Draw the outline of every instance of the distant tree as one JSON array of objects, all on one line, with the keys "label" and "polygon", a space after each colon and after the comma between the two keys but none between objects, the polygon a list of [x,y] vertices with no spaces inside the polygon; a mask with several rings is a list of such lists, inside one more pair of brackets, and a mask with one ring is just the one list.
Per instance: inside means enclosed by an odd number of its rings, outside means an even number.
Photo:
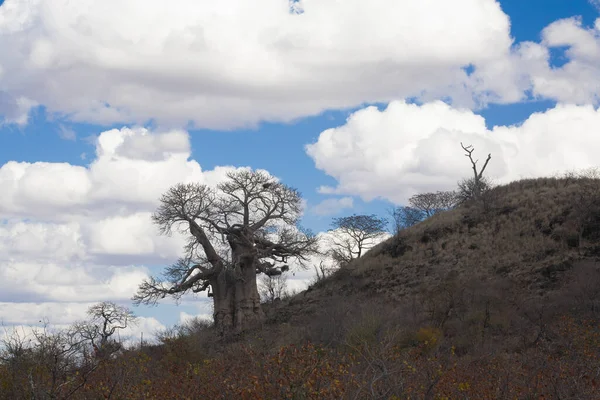
[{"label": "distant tree", "polygon": [[401,206],[397,207],[393,207],[390,211],[390,214],[392,218],[394,233],[397,234],[401,231],[415,225],[420,222],[425,218],[424,212],[414,207],[406,206]]},{"label": "distant tree", "polygon": [[564,174],[564,177],[567,182],[577,182],[578,189],[575,193],[571,202],[572,208],[571,214],[572,220],[577,228],[578,244],[579,251],[581,252],[584,244],[584,237],[588,237],[593,241],[600,239],[600,197],[598,196],[600,183],[600,169],[594,167],[577,171],[570,171]]},{"label": "distant tree", "polygon": [[313,283],[318,283],[322,281],[333,273],[335,269],[335,265],[327,264],[326,265],[325,261],[321,260],[318,266],[314,264],[315,274],[315,275]]},{"label": "distant tree", "polygon": [[457,194],[453,191],[440,191],[436,192],[432,192],[413,195],[409,200],[409,204],[414,208],[421,211],[427,218],[439,212],[453,208],[457,202]]},{"label": "distant tree", "polygon": [[301,212],[302,200],[299,192],[279,182],[264,172],[247,170],[227,173],[227,180],[214,189],[205,185],[192,183],[175,185],[160,198],[160,205],[152,218],[163,234],[170,234],[175,227],[188,236],[188,244],[185,249],[185,256],[166,270],[164,280],[152,278],[143,282],[134,298],[135,303],[153,304],[167,296],[179,298],[185,293],[209,290],[209,296],[213,298],[214,322],[218,332],[223,335],[240,332],[258,324],[264,320],[257,285],[257,274],[279,275],[288,269],[287,263],[288,259],[308,260],[309,255],[318,252],[316,236],[297,227]]},{"label": "distant tree", "polygon": [[263,301],[265,301],[269,303],[273,303],[277,298],[281,299],[287,295],[287,276],[284,274],[271,276],[263,274],[260,279],[259,286],[259,293]]},{"label": "distant tree", "polygon": [[384,218],[380,218],[375,215],[355,215],[333,219],[331,232],[333,237],[331,240],[333,246],[329,254],[340,266],[344,265],[359,257],[373,244],[369,242],[385,235],[387,222]]},{"label": "distant tree", "polygon": [[482,194],[489,190],[491,187],[491,182],[483,176],[483,174],[491,158],[491,154],[488,155],[482,168],[478,172],[477,165],[478,160],[473,160],[472,154],[474,150],[473,145],[466,146],[465,147],[461,141],[461,146],[466,153],[465,155],[470,160],[473,172],[473,178],[469,179],[465,179],[459,182],[458,199],[460,203],[471,199],[475,200],[479,200]]},{"label": "distant tree", "polygon": [[85,321],[77,322],[73,325],[74,332],[83,339],[91,344],[96,354],[103,356],[108,356],[118,350],[122,347],[120,342],[114,339],[115,333],[137,322],[137,318],[133,312],[128,307],[122,306],[110,301],[105,301],[91,306],[86,313],[91,318]]}]

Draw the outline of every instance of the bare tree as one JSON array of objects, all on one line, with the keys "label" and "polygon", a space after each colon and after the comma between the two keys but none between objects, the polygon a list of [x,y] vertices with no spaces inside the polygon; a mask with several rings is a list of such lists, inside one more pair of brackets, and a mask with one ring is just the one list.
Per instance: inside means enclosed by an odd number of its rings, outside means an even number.
[{"label": "bare tree", "polygon": [[51,330],[45,320],[42,328],[33,328],[30,335],[19,334],[16,330],[0,341],[0,366],[5,365],[9,367],[12,384],[4,388],[3,394],[7,394],[11,398],[22,398],[25,394],[27,398],[38,399],[68,399],[83,387],[92,373],[97,369],[98,365],[89,357],[85,349],[85,341],[71,328],[63,330]]},{"label": "bare tree", "polygon": [[439,212],[453,208],[457,202],[457,194],[453,191],[439,191],[434,193],[432,192],[428,193],[416,194],[409,199],[409,204],[414,208],[421,211],[427,218]]},{"label": "bare tree", "polygon": [[376,239],[382,237],[386,233],[385,229],[387,222],[384,218],[380,218],[375,215],[355,215],[333,219],[331,232],[333,236],[331,240],[333,246],[330,252],[330,256],[341,266],[345,265],[355,259],[360,257],[373,243],[369,243]]},{"label": "bare tree", "polygon": [[394,226],[394,233],[397,234],[401,231],[415,225],[423,220],[425,217],[422,211],[416,208],[408,206],[402,206],[398,207],[393,207],[389,212],[392,218]]},{"label": "bare tree", "polygon": [[322,281],[333,273],[336,267],[330,264],[326,264],[325,261],[321,260],[318,266],[314,264],[315,274],[315,275],[313,283],[318,283]]},{"label": "bare tree", "polygon": [[137,318],[131,310],[127,307],[118,305],[113,302],[106,301],[91,306],[86,313],[91,319],[75,323],[73,327],[75,331],[80,336],[91,344],[97,356],[105,357],[110,355],[121,349],[122,345],[113,339],[114,334],[123,329],[127,328],[130,324],[135,323]]},{"label": "bare tree", "polygon": [[287,295],[287,276],[283,274],[271,276],[267,275],[262,275],[259,284],[259,292],[263,300],[267,302],[272,303],[277,299],[281,299]]},{"label": "bare tree", "polygon": [[220,334],[237,333],[264,321],[264,314],[261,308],[256,276],[261,273],[271,276],[278,275],[287,270],[286,262],[291,257],[306,262],[308,255],[318,252],[316,236],[299,228],[297,224],[301,214],[301,197],[298,191],[280,183],[264,172],[247,170],[227,173],[227,180],[214,188],[198,184],[180,184],[173,187],[160,198],[160,206],[152,218],[163,234],[169,234],[175,228],[188,235],[189,242],[185,249],[185,255],[165,271],[164,279],[152,278],[143,282],[134,298],[135,303],[153,304],[168,295],[178,299],[185,293],[209,290],[209,296],[213,298],[215,327]]},{"label": "bare tree", "polygon": [[474,150],[473,145],[466,146],[465,147],[461,141],[461,146],[466,153],[465,156],[468,157],[471,163],[473,171],[473,179],[464,180],[459,183],[459,197],[461,201],[471,198],[471,199],[478,200],[483,192],[490,188],[490,182],[482,176],[491,158],[491,154],[488,155],[482,168],[478,172],[477,165],[478,160],[473,160],[472,154]]}]

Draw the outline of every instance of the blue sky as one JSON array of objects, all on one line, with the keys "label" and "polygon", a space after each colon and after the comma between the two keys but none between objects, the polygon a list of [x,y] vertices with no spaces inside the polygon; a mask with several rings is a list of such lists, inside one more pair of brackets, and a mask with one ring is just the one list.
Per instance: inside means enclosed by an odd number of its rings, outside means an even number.
[{"label": "blue sky", "polygon": [[[361,107],[353,107],[348,109],[325,111],[319,115],[302,118],[296,122],[283,124],[263,122],[257,127],[224,131],[200,129],[191,130],[192,157],[200,162],[203,168],[211,169],[219,165],[249,166],[267,169],[287,183],[298,188],[309,202],[316,203],[327,197],[317,193],[316,187],[334,184],[334,179],[315,168],[314,163],[305,153],[304,145],[314,142],[323,130],[343,124],[349,113]],[[27,125],[22,127],[7,125],[0,127],[0,164],[9,161],[29,161],[66,162],[76,165],[86,165],[90,161],[81,157],[84,153],[89,157],[93,152],[93,144],[84,139],[109,128],[121,128],[122,124],[102,125],[56,121],[49,118],[43,106],[33,110]],[[511,34],[517,43],[524,41],[539,41],[541,30],[553,21],[563,18],[577,16],[582,18],[584,25],[591,26],[598,15],[597,9],[587,0],[506,0],[500,2],[503,11],[509,15],[511,22]],[[503,105],[492,105],[476,112],[485,117],[488,126],[518,124],[534,112],[544,110],[555,105],[554,101],[542,99]],[[341,213],[374,213],[384,216],[390,204],[385,201],[375,200],[367,202],[356,199],[355,208]],[[330,216],[316,216],[308,213],[302,222],[316,232],[329,228]],[[63,126],[76,133],[76,140],[63,140],[59,133]],[[554,56],[558,65],[563,62],[562,51],[556,50]]]},{"label": "blue sky", "polygon": [[[153,151],[187,155],[206,172],[222,166],[262,168],[301,191],[308,204],[302,224],[316,232],[327,230],[332,217],[357,213],[386,215],[386,210],[420,191],[449,189],[470,171],[457,145],[461,139],[474,143],[481,154],[492,152],[490,175],[499,182],[595,165],[590,147],[597,139],[590,133],[599,121],[597,110],[600,93],[600,13],[600,3],[590,0],[503,0],[498,3],[491,0],[458,0],[453,8],[441,0],[394,27],[384,18],[403,15],[402,6],[391,1],[349,2],[345,10],[337,10],[333,2],[301,4],[305,12],[293,20],[279,12],[280,0],[266,0],[249,15],[242,1],[220,2],[220,6],[181,1],[180,7],[163,11],[159,1],[136,14],[136,1],[105,1],[103,8],[70,8],[64,0],[47,0],[48,8],[18,0],[0,1],[0,79],[0,169],[0,193],[10,193],[11,201],[0,202],[0,218],[7,221],[0,248],[15,249],[17,237],[32,235],[43,242],[58,228],[63,233],[76,226],[79,253],[66,251],[62,243],[50,248],[66,252],[56,270],[77,273],[66,264],[109,263],[118,271],[134,267],[156,269],[174,255],[173,245],[152,237],[148,255],[119,248],[103,236],[102,229],[132,229],[141,213],[150,211],[150,198],[136,202],[134,196],[121,194],[127,184],[110,188],[111,173],[122,167],[100,171],[89,182],[92,191],[103,185],[103,206],[78,192],[76,181],[65,183],[83,170],[102,169],[99,152],[109,152],[97,137],[113,128],[118,141],[128,140],[123,128],[133,128],[132,137],[182,131],[185,138]],[[17,193],[21,173],[7,167],[9,162],[22,168],[29,163],[44,162],[36,179],[47,183],[36,192]],[[170,306],[140,312],[165,324],[177,322],[180,310],[193,314],[198,308],[186,304],[172,311]],[[3,268],[20,263],[44,269],[45,258],[24,248],[9,255]],[[31,290],[45,294],[31,301],[52,310],[61,297],[41,283]],[[193,176],[182,172],[194,167],[182,161],[159,185]],[[74,316],[91,298],[84,301],[68,300]],[[221,31],[203,16],[216,15],[225,22]],[[161,169],[150,160],[143,160],[149,172]],[[7,311],[3,320],[26,323]],[[81,279],[94,282],[94,274],[86,270]],[[125,288],[114,297],[125,302]],[[136,217],[125,224],[126,210]],[[67,7],[64,15],[55,11]]]}]

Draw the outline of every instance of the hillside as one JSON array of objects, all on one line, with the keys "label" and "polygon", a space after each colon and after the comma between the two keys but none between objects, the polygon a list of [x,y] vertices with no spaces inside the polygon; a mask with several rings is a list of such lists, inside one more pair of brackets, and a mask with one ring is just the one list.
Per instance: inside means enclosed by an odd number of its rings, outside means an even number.
[{"label": "hillside", "polygon": [[77,395],[85,396],[119,393],[115,398],[267,398],[314,399],[363,398],[368,399],[433,398],[528,398],[597,399],[596,384],[600,379],[600,179],[568,177],[525,180],[494,188],[481,202],[464,205],[429,218],[372,249],[366,255],[299,294],[265,306],[269,320],[260,331],[250,332],[232,342],[222,343],[213,334],[210,327],[198,322],[162,335],[162,344],[128,351],[95,372]]},{"label": "hillside", "polygon": [[582,279],[591,285],[598,272],[600,251],[600,179],[563,179],[545,178],[520,181],[496,188],[489,193],[485,207],[479,204],[469,204],[434,216],[379,245],[345,269],[290,300],[288,314],[292,316],[320,308],[306,305],[318,303],[331,303],[331,296],[343,296],[347,303],[350,298],[367,299],[396,307],[416,300],[423,305],[437,297],[480,292],[493,297],[495,292],[505,301],[509,292],[519,301],[529,301],[575,295],[571,286]]}]

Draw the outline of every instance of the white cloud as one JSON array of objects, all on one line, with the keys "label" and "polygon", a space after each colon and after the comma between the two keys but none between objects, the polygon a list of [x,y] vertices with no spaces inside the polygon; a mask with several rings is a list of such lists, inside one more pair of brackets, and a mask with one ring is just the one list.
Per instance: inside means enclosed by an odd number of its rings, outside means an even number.
[{"label": "white cloud", "polygon": [[[8,124],[15,124],[19,126],[27,125],[29,112],[32,107],[36,106],[36,103],[24,97],[15,97],[9,93],[0,90],[0,126]],[[0,84],[3,80],[3,70],[0,62]]]},{"label": "white cloud", "polygon": [[[289,263],[290,267],[290,272],[286,272],[287,276],[287,287],[289,291],[294,291],[299,292],[305,290],[315,279],[317,274],[316,270],[321,264],[326,268],[330,270],[336,269],[337,265],[333,258],[329,256],[329,251],[335,246],[335,241],[340,242],[339,239],[345,238],[344,234],[336,230],[317,233],[319,240],[319,254],[311,255],[302,265],[296,260]],[[363,249],[367,251],[376,245],[388,239],[392,235],[384,233],[378,237],[365,240]],[[353,249],[354,251],[358,248],[354,245]]]},{"label": "white cloud", "polygon": [[[0,322],[2,326],[0,330],[0,347],[2,347],[3,340],[7,340],[20,338],[25,344],[35,344],[35,332],[41,333],[44,329],[49,334],[67,329],[76,321],[88,321],[87,308],[93,304],[75,303],[58,303],[26,304],[0,303]],[[130,323],[125,329],[115,331],[115,339],[123,341],[126,346],[132,346],[139,345],[141,339],[151,343],[156,341],[155,334],[165,329],[164,325],[154,317],[144,317],[138,316],[135,321]],[[20,313],[25,313],[27,317],[14,317]],[[23,321],[23,324],[13,324],[9,321]],[[48,315],[54,316],[49,320]]]},{"label": "white cloud", "polygon": [[[595,25],[589,28],[583,27],[581,18],[569,18],[556,21],[545,28],[542,32],[542,42],[538,44],[528,43],[523,46],[527,48],[526,57],[528,62],[524,67],[531,76],[534,95],[556,100],[560,102],[580,104],[600,104],[600,18],[596,20]],[[549,63],[551,49],[564,49],[566,59],[566,63],[559,67],[551,67]]]},{"label": "white cloud", "polygon": [[196,314],[190,314],[183,311],[182,310],[179,314],[179,325],[183,325],[187,324],[196,319],[205,320],[211,322],[212,322],[213,317],[212,313],[207,313],[205,309],[204,311],[203,309],[204,313]]},{"label": "white cloud", "polygon": [[67,261],[77,259],[83,259],[85,251],[82,241],[79,224],[74,222],[62,224],[50,223],[41,223],[16,221],[5,225],[0,225],[0,260],[4,259],[8,253],[12,256],[59,261]]},{"label": "white cloud", "polygon": [[28,324],[36,318],[47,317],[61,324],[74,322],[76,313],[68,310],[85,310],[92,303],[107,300],[127,303],[150,271],[146,266],[168,265],[180,256],[184,240],[176,233],[171,237],[160,236],[150,218],[162,193],[175,183],[192,181],[214,185],[236,167],[223,166],[204,172],[196,161],[190,159],[189,135],[184,131],[151,132],[142,128],[124,128],[103,132],[95,140],[95,157],[88,166],[77,166],[66,163],[21,163],[12,161],[0,166],[0,185],[3,194],[0,198],[0,300],[0,317],[15,325]]},{"label": "white cloud", "polygon": [[153,133],[144,128],[124,128],[103,132],[96,138],[96,157],[88,167],[71,165],[67,163],[25,162],[8,162],[0,167],[0,185],[3,189],[3,195],[0,199],[0,216],[16,216],[64,221],[76,215],[113,216],[134,211],[153,210],[161,194],[175,183],[192,181],[213,184],[224,178],[226,173],[235,169],[234,167],[218,167],[211,171],[203,171],[197,161],[189,160],[190,152],[188,133],[181,131]]},{"label": "white cloud", "polygon": [[107,265],[97,264],[46,262],[23,257],[17,261],[3,261],[0,270],[0,301],[11,302],[95,302],[107,300],[120,301],[128,301],[135,292],[140,282],[148,276],[147,268],[125,265]]},{"label": "white cloud", "polygon": [[462,68],[472,64],[476,68],[494,65],[509,57],[511,44],[509,19],[496,0],[436,0],[413,2],[386,0],[363,1],[303,0],[294,5],[303,13],[290,12],[289,1],[263,0],[250,3],[239,0],[226,2],[181,0],[175,8],[161,1],[113,0],[99,2],[91,0],[70,1],[64,0],[6,0],[0,10],[0,47],[4,50],[0,56],[0,82],[10,97],[29,99],[76,121],[104,123],[143,123],[151,119],[162,125],[185,126],[190,120],[198,127],[237,127],[263,121],[289,121],[302,116],[315,115],[327,109],[352,107],[363,103],[415,96],[433,97],[450,96],[461,103],[470,104],[483,93],[496,90],[498,100],[520,98],[519,88],[514,84],[493,86],[493,80],[480,81],[474,88]]},{"label": "white cloud", "polygon": [[134,323],[129,324],[127,328],[120,330],[117,334],[120,339],[123,340],[126,345],[131,346],[138,345],[142,340],[146,343],[148,342],[152,343],[156,342],[155,334],[164,331],[166,327],[154,317],[137,317]]},{"label": "white cloud", "polygon": [[58,128],[58,135],[63,139],[72,141],[76,140],[76,135],[75,131],[71,128],[61,124]]},{"label": "white cloud", "polygon": [[482,160],[491,152],[492,156],[486,173],[500,182],[504,182],[525,177],[547,176],[562,170],[586,168],[598,165],[597,150],[600,146],[600,136],[596,134],[600,122],[600,111],[591,106],[559,105],[542,113],[534,113],[521,126],[497,126],[490,131],[486,127],[484,118],[468,110],[453,108],[442,102],[434,102],[420,106],[396,100],[383,111],[370,107],[354,112],[343,126],[322,131],[316,143],[306,145],[307,152],[313,159],[317,167],[336,179],[339,184],[335,187],[322,187],[321,191],[327,193],[358,195],[368,200],[380,197],[401,204],[414,193],[454,188],[459,179],[470,176],[470,165],[460,146],[460,142],[474,145],[474,156]]},{"label": "white cloud", "polygon": [[86,316],[87,309],[93,304],[89,303],[22,303],[0,302],[0,320],[5,325],[16,325],[20,324],[38,326],[47,323],[51,325],[68,325],[74,321],[82,319]]},{"label": "white cloud", "polygon": [[103,253],[121,255],[134,255],[153,254],[156,250],[156,243],[160,240],[157,229],[152,224],[150,212],[139,212],[141,213],[130,214],[126,216],[115,216],[92,222],[88,228],[89,232],[89,251],[93,253]]},{"label": "white cloud", "polygon": [[318,205],[313,206],[311,210],[314,214],[322,216],[333,215],[338,213],[344,209],[351,208],[354,206],[353,199],[350,197],[344,197],[340,198],[334,198],[326,199],[317,204]]},{"label": "white cloud", "polygon": [[[196,161],[190,160],[190,148],[187,133],[178,131],[155,133],[139,128],[106,131],[97,136],[95,157],[88,166],[76,166],[65,163],[26,163],[8,162],[0,167],[0,186],[5,196],[0,197],[0,287],[0,319],[11,325],[34,324],[47,317],[52,325],[63,326],[83,318],[88,306],[101,300],[128,303],[140,283],[151,271],[145,266],[166,265],[174,261],[181,254],[182,238],[176,234],[172,237],[159,236],[150,217],[162,192],[175,183],[195,181],[214,185],[235,167],[225,166],[204,172]],[[290,289],[303,290],[314,277],[314,269],[303,270],[296,267],[290,278]],[[142,331],[147,338],[162,326],[158,319],[148,318],[141,327],[132,328],[131,335],[138,337]],[[210,316],[209,299],[203,296],[193,304],[202,316]],[[322,203],[319,208],[352,206],[352,198],[335,199],[335,204]],[[315,257],[309,264],[330,263],[330,259]],[[182,310],[181,321],[190,316]],[[326,239],[332,233],[320,233]],[[325,239],[323,251],[329,245]]]}]

